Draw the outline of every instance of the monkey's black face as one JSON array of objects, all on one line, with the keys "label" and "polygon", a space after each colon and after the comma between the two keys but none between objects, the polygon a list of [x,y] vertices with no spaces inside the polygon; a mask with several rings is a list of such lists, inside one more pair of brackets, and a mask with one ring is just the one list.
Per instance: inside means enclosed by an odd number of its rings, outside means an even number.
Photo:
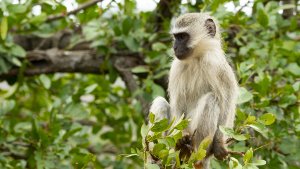
[{"label": "monkey's black face", "polygon": [[190,49],[187,45],[190,38],[190,35],[188,33],[184,32],[180,33],[178,33],[174,34],[175,41],[174,44],[173,48],[175,53],[175,56],[180,60],[186,59],[189,55],[191,52],[191,47]]}]

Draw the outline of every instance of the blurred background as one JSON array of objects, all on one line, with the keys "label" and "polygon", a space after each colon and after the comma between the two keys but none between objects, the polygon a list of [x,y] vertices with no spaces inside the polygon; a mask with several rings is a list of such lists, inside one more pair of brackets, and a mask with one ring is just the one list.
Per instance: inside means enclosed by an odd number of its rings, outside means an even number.
[{"label": "blurred background", "polygon": [[[235,71],[240,85],[240,93],[236,119],[236,128],[253,120],[257,117],[267,113],[277,118],[274,123],[268,121],[254,130],[250,130],[251,138],[234,144],[230,148],[237,151],[245,151],[254,146],[255,158],[266,160],[267,164],[259,168],[272,169],[300,169],[300,163],[300,19],[299,0],[233,0],[109,0],[1,0],[0,5],[0,157],[0,168],[11,169],[36,168],[97,168],[122,169],[143,167],[143,160],[136,156],[129,158],[125,155],[142,148],[140,128],[147,118],[149,105],[156,96],[166,96],[167,77],[172,59],[172,38],[169,33],[172,21],[181,14],[188,12],[208,12],[218,20],[222,29],[223,47],[228,59]],[[217,169],[228,168],[227,162],[213,161],[212,166]]]}]

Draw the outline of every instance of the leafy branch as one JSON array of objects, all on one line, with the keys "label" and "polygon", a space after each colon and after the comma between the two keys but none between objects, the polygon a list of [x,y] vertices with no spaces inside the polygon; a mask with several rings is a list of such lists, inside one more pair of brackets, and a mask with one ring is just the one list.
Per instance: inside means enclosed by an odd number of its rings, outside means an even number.
[{"label": "leafy branch", "polygon": [[88,8],[98,3],[98,2],[102,2],[104,0],[91,0],[93,1],[89,1],[86,3],[77,8],[66,13],[63,13],[59,15],[53,15],[48,17],[46,21],[47,22],[51,22],[65,17],[70,15],[75,14],[79,12],[84,9]]}]

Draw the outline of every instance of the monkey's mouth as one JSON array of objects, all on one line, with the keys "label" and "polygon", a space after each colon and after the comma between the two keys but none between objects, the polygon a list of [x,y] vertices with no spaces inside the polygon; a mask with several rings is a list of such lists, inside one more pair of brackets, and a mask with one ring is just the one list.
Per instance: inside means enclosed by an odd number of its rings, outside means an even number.
[{"label": "monkey's mouth", "polygon": [[191,53],[192,50],[190,48],[186,47],[187,48],[180,49],[176,48],[178,49],[174,48],[175,55],[179,60],[183,60],[189,57]]}]

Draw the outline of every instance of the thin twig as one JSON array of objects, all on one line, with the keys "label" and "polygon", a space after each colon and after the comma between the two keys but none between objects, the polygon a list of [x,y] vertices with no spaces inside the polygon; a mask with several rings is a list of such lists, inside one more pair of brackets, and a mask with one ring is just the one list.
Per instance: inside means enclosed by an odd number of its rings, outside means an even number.
[{"label": "thin twig", "polygon": [[240,12],[247,6],[248,6],[248,5],[250,2],[250,0],[249,0],[242,6],[241,7],[236,13],[236,14]]},{"label": "thin twig", "polygon": [[268,143],[267,143],[261,146],[254,149],[253,151],[257,151],[259,149],[271,144],[271,142],[270,142]]},{"label": "thin twig", "polygon": [[235,142],[235,139],[233,138],[229,138],[226,140],[226,144],[229,145]]},{"label": "thin twig", "polygon": [[227,150],[228,154],[233,155],[237,155],[244,156],[245,153],[243,152],[232,151],[228,151]]},{"label": "thin twig", "polygon": [[99,2],[104,1],[102,0],[94,0],[89,2],[88,2],[82,5],[76,9],[70,11],[66,13],[61,13],[63,14],[57,15],[49,16],[46,21],[47,22],[49,22],[63,18],[70,15],[75,14],[79,12],[84,9],[88,8],[98,3]]}]

